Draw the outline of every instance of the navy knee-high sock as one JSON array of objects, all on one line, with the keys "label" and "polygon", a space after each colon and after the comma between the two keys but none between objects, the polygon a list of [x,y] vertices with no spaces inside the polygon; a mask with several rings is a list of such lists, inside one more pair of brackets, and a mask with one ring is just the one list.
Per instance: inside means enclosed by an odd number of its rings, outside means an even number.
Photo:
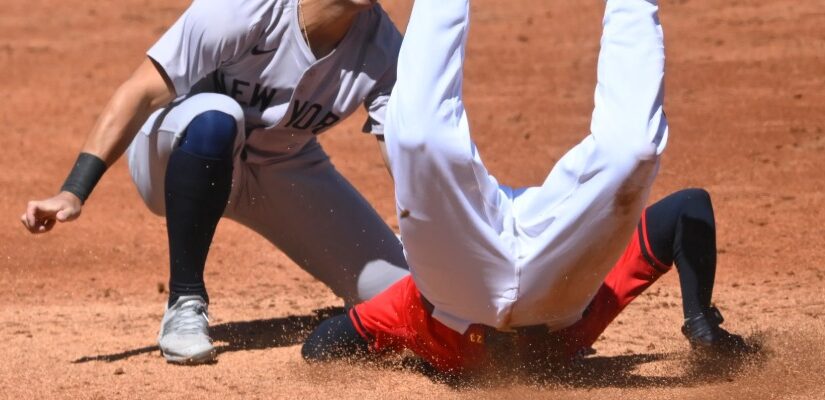
[{"label": "navy knee-high sock", "polygon": [[682,293],[683,311],[686,319],[700,315],[710,307],[716,271],[716,232],[714,216],[709,194],[702,189],[686,189],[673,194],[652,205],[646,212],[646,225],[651,251],[660,261],[668,265],[675,263],[678,273]]},{"label": "navy knee-high sock", "polygon": [[170,258],[170,306],[182,295],[200,295],[208,302],[208,296],[203,277],[206,258],[217,224],[225,209],[231,188],[232,168],[232,153],[236,130],[236,122],[233,116],[217,111],[208,111],[193,119],[187,129],[181,145],[173,151],[168,162],[165,183],[166,213]]}]

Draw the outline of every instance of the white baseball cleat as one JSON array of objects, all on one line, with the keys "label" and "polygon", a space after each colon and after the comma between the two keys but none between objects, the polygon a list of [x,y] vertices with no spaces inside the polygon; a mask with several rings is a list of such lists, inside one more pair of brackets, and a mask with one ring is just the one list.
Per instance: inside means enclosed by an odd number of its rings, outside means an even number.
[{"label": "white baseball cleat", "polygon": [[216,352],[208,333],[208,303],[200,296],[180,296],[172,306],[167,308],[161,323],[158,339],[161,352],[168,362],[182,364],[198,364],[205,363],[215,360]]}]

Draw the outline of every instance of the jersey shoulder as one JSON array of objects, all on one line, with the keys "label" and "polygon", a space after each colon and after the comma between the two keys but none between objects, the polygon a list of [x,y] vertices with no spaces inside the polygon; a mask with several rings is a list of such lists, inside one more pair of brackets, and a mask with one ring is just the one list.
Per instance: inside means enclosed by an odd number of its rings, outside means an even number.
[{"label": "jersey shoulder", "polygon": [[397,58],[403,38],[398,29],[384,9],[377,2],[370,10],[366,11],[364,21],[362,25],[366,32],[367,41],[374,51],[381,53],[387,59],[395,61]]},{"label": "jersey shoulder", "polygon": [[282,7],[288,0],[194,0],[187,11],[187,18],[191,24],[203,27],[203,33],[210,37],[228,39],[246,36],[261,30],[269,23],[274,10]]}]

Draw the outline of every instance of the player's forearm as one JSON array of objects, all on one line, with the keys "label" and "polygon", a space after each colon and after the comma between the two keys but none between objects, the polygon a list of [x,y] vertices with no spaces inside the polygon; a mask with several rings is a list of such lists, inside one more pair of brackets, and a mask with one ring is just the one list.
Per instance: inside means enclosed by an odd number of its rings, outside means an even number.
[{"label": "player's forearm", "polygon": [[152,103],[151,99],[142,93],[140,88],[133,87],[137,85],[127,82],[119,88],[104,109],[93,128],[83,147],[82,152],[89,153],[101,158],[109,167],[123,154],[141,125],[158,105]]},{"label": "player's forearm", "polygon": [[175,95],[175,90],[169,81],[165,79],[159,69],[148,57],[135,71],[131,77],[119,87],[102,112],[86,141],[82,151],[97,156],[110,166],[123,154],[140,127],[153,111],[171,101]]},{"label": "player's forearm", "polygon": [[385,166],[391,178],[394,178],[387,150],[386,143],[384,139],[384,135],[377,135],[380,152]]}]

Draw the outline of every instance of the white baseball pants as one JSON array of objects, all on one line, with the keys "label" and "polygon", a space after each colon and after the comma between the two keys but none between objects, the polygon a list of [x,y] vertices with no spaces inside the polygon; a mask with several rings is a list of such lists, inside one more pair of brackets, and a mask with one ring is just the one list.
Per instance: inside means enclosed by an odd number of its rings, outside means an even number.
[{"label": "white baseball pants", "polygon": [[468,120],[462,101],[462,71],[469,19],[469,0],[416,0],[400,54],[397,83],[389,104],[386,139],[394,177],[401,232],[408,262],[420,292],[435,306],[434,317],[461,333],[473,322],[504,329],[541,323],[558,330],[577,321],[629,240],[645,204],[667,139],[667,122],[662,108],[664,67],[663,38],[655,0],[611,0],[607,2],[590,134],[560,159],[541,186],[514,189],[500,184],[488,173],[470,137]]}]

